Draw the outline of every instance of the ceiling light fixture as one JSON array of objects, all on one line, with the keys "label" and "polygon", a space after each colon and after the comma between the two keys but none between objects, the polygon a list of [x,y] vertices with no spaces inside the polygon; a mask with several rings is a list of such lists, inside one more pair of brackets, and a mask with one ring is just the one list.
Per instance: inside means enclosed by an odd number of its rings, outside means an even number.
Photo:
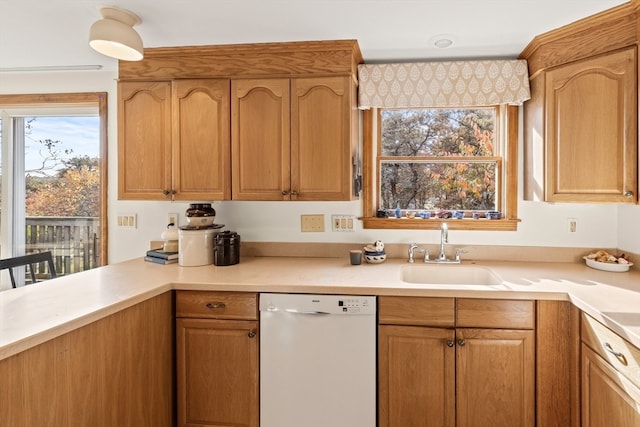
[{"label": "ceiling light fixture", "polygon": [[132,27],[141,23],[141,21],[139,17],[127,10],[116,7],[104,7],[100,9],[103,19],[97,21],[90,27],[89,45],[95,50],[104,55],[121,60],[132,61],[137,61],[143,59],[143,45],[142,40],[138,33]]}]

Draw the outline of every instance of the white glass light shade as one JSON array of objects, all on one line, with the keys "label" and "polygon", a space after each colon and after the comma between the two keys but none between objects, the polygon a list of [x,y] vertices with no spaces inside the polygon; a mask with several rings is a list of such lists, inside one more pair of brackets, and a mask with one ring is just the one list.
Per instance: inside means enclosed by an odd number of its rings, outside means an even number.
[{"label": "white glass light shade", "polygon": [[100,9],[104,19],[95,22],[90,29],[89,44],[92,48],[100,53],[120,60],[137,61],[143,59],[143,45],[142,40],[138,33],[133,29],[133,25],[140,23],[140,19],[135,15],[125,10],[113,7]]}]

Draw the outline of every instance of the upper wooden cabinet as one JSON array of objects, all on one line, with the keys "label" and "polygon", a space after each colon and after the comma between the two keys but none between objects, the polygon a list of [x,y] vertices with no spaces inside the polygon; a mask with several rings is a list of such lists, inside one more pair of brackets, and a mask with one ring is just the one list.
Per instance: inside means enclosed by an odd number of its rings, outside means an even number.
[{"label": "upper wooden cabinet", "polygon": [[129,83],[123,82],[118,85],[119,92],[118,107],[118,190],[120,199],[165,199],[163,192],[171,189],[171,82],[143,82]]},{"label": "upper wooden cabinet", "polygon": [[170,82],[120,82],[119,87],[119,199],[174,200],[221,200],[230,198],[229,79],[189,79]]},{"label": "upper wooden cabinet", "polygon": [[625,5],[538,37],[520,56],[529,60],[531,80],[531,99],[524,104],[524,158],[525,162],[524,199],[541,200],[554,202],[635,203],[638,199],[638,124],[637,21],[634,9]]},{"label": "upper wooden cabinet", "polygon": [[353,160],[358,154],[358,112],[356,103],[357,65],[363,60],[356,40],[278,43],[145,49],[145,58],[135,63],[119,62],[119,199],[221,200],[350,200],[358,197],[353,187]]},{"label": "upper wooden cabinet", "polygon": [[255,79],[233,80],[232,85],[232,150],[233,200],[348,200],[352,199],[352,158],[356,155],[357,143],[355,107],[355,85],[350,77],[314,77],[287,79]]},{"label": "upper wooden cabinet", "polygon": [[226,79],[203,79],[201,80],[177,80],[173,82],[173,143],[172,148],[173,184],[172,188],[176,191],[175,200],[228,200],[231,194],[230,177],[230,143],[229,110],[230,82]]},{"label": "upper wooden cabinet", "polygon": [[249,79],[232,81],[232,163],[233,200],[277,200],[288,199],[291,192],[290,175],[290,94],[289,79],[268,79],[256,80]]},{"label": "upper wooden cabinet", "polygon": [[635,47],[554,68],[541,77],[546,80],[544,85],[545,159],[545,200],[556,202],[635,202],[637,185],[637,141],[636,62]]}]

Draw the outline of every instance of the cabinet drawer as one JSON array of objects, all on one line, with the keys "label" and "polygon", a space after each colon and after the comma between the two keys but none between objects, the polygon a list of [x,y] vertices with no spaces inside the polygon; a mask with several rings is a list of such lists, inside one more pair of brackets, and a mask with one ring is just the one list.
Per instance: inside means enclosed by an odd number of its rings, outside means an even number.
[{"label": "cabinet drawer", "polygon": [[232,292],[192,291],[178,291],[176,297],[176,317],[212,318],[227,319],[233,319],[258,320],[258,307],[257,303],[258,295],[254,293]]},{"label": "cabinet drawer", "polygon": [[640,350],[606,327],[588,315],[582,313],[581,318],[581,333],[582,341],[590,347],[598,354],[607,361],[619,372],[640,388]]},{"label": "cabinet drawer", "polygon": [[454,327],[454,322],[455,303],[453,298],[411,297],[405,297],[383,296],[378,299],[379,324],[385,324],[406,325],[437,326]]},{"label": "cabinet drawer", "polygon": [[524,300],[502,300],[480,299],[467,299],[463,298],[457,299],[456,316],[456,327],[491,328],[533,329],[535,324],[535,310],[534,301]]}]

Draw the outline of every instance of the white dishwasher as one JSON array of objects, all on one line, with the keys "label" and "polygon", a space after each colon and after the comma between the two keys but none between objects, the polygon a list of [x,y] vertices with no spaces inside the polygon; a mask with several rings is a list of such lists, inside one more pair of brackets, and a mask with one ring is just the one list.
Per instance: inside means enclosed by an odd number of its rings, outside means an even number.
[{"label": "white dishwasher", "polygon": [[260,427],[376,427],[376,298],[369,296],[287,294],[268,294],[262,293],[260,300]]}]

